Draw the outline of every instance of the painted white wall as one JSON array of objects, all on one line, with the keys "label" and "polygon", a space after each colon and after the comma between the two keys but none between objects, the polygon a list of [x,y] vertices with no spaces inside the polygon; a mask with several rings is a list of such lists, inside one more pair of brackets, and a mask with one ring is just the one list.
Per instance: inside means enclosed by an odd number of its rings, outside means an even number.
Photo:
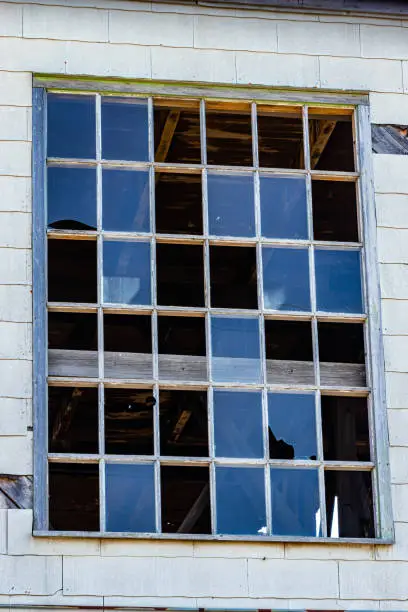
[{"label": "painted white wall", "polygon": [[[31,190],[31,72],[130,78],[195,81],[370,92],[372,121],[408,124],[408,21],[321,16],[110,0],[41,0],[41,5],[34,2],[0,2],[0,473],[29,474],[32,470],[32,427]],[[37,604],[236,608],[408,610],[408,328],[408,157],[377,155],[374,164],[381,282],[392,483],[396,537],[395,546],[252,543],[170,542],[36,539],[31,536],[32,512],[28,510],[0,510],[0,604]]]}]

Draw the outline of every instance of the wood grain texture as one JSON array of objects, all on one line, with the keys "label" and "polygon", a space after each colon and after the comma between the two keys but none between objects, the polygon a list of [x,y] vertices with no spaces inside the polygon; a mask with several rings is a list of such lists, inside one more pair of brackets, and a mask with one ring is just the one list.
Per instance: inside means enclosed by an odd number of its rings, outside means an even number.
[{"label": "wood grain texture", "polygon": [[33,506],[33,480],[32,476],[20,476],[0,474],[0,509],[31,509]]}]

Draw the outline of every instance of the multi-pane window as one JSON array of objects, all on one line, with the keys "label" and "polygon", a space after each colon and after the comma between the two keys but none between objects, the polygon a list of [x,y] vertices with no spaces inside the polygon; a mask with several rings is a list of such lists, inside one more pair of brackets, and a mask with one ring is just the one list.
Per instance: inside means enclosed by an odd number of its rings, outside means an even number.
[{"label": "multi-pane window", "polygon": [[144,533],[215,536],[375,538],[373,476],[375,472],[363,251],[353,108],[246,102],[91,94],[49,93],[47,97],[48,351],[48,458],[49,530],[139,534]]}]

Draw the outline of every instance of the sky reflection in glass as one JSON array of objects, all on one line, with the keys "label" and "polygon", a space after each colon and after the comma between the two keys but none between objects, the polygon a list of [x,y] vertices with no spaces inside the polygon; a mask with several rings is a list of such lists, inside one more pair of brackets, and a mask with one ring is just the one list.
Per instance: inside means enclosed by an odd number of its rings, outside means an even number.
[{"label": "sky reflection in glass", "polygon": [[232,467],[217,467],[216,473],[217,529],[217,533],[244,535],[266,535],[267,531],[266,524],[264,473],[264,469],[247,467],[242,468]]},{"label": "sky reflection in glass", "polygon": [[109,160],[148,161],[148,108],[147,101],[124,98],[107,97],[102,99],[101,109],[102,111],[102,158]]},{"label": "sky reflection in glass", "polygon": [[48,226],[58,229],[72,229],[81,230],[96,229],[96,170],[92,168],[50,167],[47,170],[47,204]]},{"label": "sky reflection in glass", "polygon": [[269,393],[268,400],[269,449],[271,459],[316,459],[317,452],[316,439],[315,408],[315,399],[313,394]]},{"label": "sky reflection in glass", "polygon": [[252,175],[234,175],[208,174],[208,198],[209,232],[212,235],[225,236],[235,236],[250,237],[255,235],[254,196],[254,192],[253,179]]},{"label": "sky reflection in glass", "polygon": [[315,249],[315,256],[316,278],[317,309],[321,311],[330,312],[363,313],[361,278],[360,267],[360,251],[341,250]]},{"label": "sky reflection in glass", "polygon": [[213,316],[211,320],[212,350],[212,379],[217,382],[259,382],[261,378],[260,347],[259,342],[259,322],[257,318],[234,318]]},{"label": "sky reflection in glass", "polygon": [[262,251],[264,300],[265,308],[273,310],[304,311],[310,311],[309,265],[307,249],[264,247]]},{"label": "sky reflection in glass", "polygon": [[151,303],[150,243],[145,242],[113,241],[105,240],[103,244],[103,296],[104,302],[147,305]]},{"label": "sky reflection in glass", "polygon": [[145,171],[138,171],[107,169],[103,169],[103,229],[113,231],[127,231],[148,232],[150,228],[149,185],[149,173]]},{"label": "sky reflection in glass", "polygon": [[154,465],[134,465],[106,464],[106,528],[108,532],[155,532]]},{"label": "sky reflection in glass", "polygon": [[302,177],[285,177],[261,176],[260,181],[261,215],[261,228],[262,236],[269,238],[294,239],[307,239],[308,235],[307,203],[306,192],[306,180]]},{"label": "sky reflection in glass", "polygon": [[94,96],[54,94],[49,93],[47,97],[47,133],[48,145],[47,149],[48,157],[95,159],[96,155],[96,129],[95,100]]},{"label": "sky reflection in glass", "polygon": [[254,458],[260,458],[264,456],[263,447],[261,393],[255,392],[226,391],[216,390],[214,394],[214,423],[215,453],[217,457]]},{"label": "sky reflection in glass", "polygon": [[272,535],[314,536],[318,537],[321,533],[321,518],[319,504],[318,471],[314,469],[271,468],[270,472],[271,480],[272,524]]}]

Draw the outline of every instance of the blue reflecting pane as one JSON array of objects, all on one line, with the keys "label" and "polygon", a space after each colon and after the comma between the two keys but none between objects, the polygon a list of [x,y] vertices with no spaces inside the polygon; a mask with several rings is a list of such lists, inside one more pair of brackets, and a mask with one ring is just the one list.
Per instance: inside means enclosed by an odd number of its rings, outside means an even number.
[{"label": "blue reflecting pane", "polygon": [[310,311],[310,300],[309,273],[308,249],[274,248],[265,247],[262,249],[263,271],[264,305],[266,309],[297,311]]},{"label": "blue reflecting pane", "polygon": [[306,183],[305,178],[261,176],[260,181],[261,211],[261,227],[262,235],[269,238],[278,238],[307,239],[308,235],[307,205],[306,192]]},{"label": "blue reflecting pane", "polygon": [[361,278],[360,267],[360,253],[357,251],[343,251],[316,249],[315,254],[317,309],[321,311],[332,312],[340,312],[363,313]]},{"label": "blue reflecting pane", "polygon": [[155,532],[155,505],[154,482],[154,465],[134,465],[106,464],[106,528],[108,532]]},{"label": "blue reflecting pane", "polygon": [[134,100],[123,98],[102,98],[102,155],[103,159],[108,159],[138,161],[148,161],[148,112],[147,101],[143,100]]},{"label": "blue reflecting pane", "polygon": [[255,468],[217,467],[216,472],[216,501],[217,523],[217,533],[227,534],[260,535],[267,535],[265,503],[264,468]]},{"label": "blue reflecting pane", "polygon": [[254,194],[253,179],[252,175],[239,176],[235,175],[224,175],[208,174],[208,203],[209,225],[209,233],[214,235],[233,236],[241,236],[246,237],[255,235],[254,200]]},{"label": "blue reflecting pane", "polygon": [[104,241],[103,254],[103,302],[147,305],[151,303],[150,243],[145,242]]},{"label": "blue reflecting pane", "polygon": [[310,394],[268,393],[268,422],[270,459],[316,459],[317,452],[316,439],[315,410],[315,400],[314,395]]},{"label": "blue reflecting pane", "polygon": [[90,159],[95,159],[96,151],[95,96],[82,96],[54,94],[47,94],[47,136],[48,142],[47,151],[49,157],[85,158]]},{"label": "blue reflecting pane", "polygon": [[263,457],[262,415],[261,394],[253,392],[232,392],[219,390],[214,392],[214,421],[215,455],[219,457],[228,457],[259,458]]},{"label": "blue reflecting pane", "polygon": [[103,229],[114,231],[129,231],[148,232],[150,228],[149,185],[149,173],[144,171],[138,171],[106,169],[103,172]]},{"label": "blue reflecting pane", "polygon": [[212,350],[212,379],[217,382],[259,382],[261,378],[260,349],[259,342],[259,326],[258,319],[252,318],[241,318],[211,317]]},{"label": "blue reflecting pane", "polygon": [[319,503],[318,476],[318,471],[314,469],[292,469],[270,468],[271,482],[272,522],[272,535],[317,536],[321,535],[321,515]]},{"label": "blue reflecting pane", "polygon": [[96,228],[96,170],[91,168],[49,167],[47,171],[47,204],[48,226],[59,229],[74,229],[83,230]]}]

